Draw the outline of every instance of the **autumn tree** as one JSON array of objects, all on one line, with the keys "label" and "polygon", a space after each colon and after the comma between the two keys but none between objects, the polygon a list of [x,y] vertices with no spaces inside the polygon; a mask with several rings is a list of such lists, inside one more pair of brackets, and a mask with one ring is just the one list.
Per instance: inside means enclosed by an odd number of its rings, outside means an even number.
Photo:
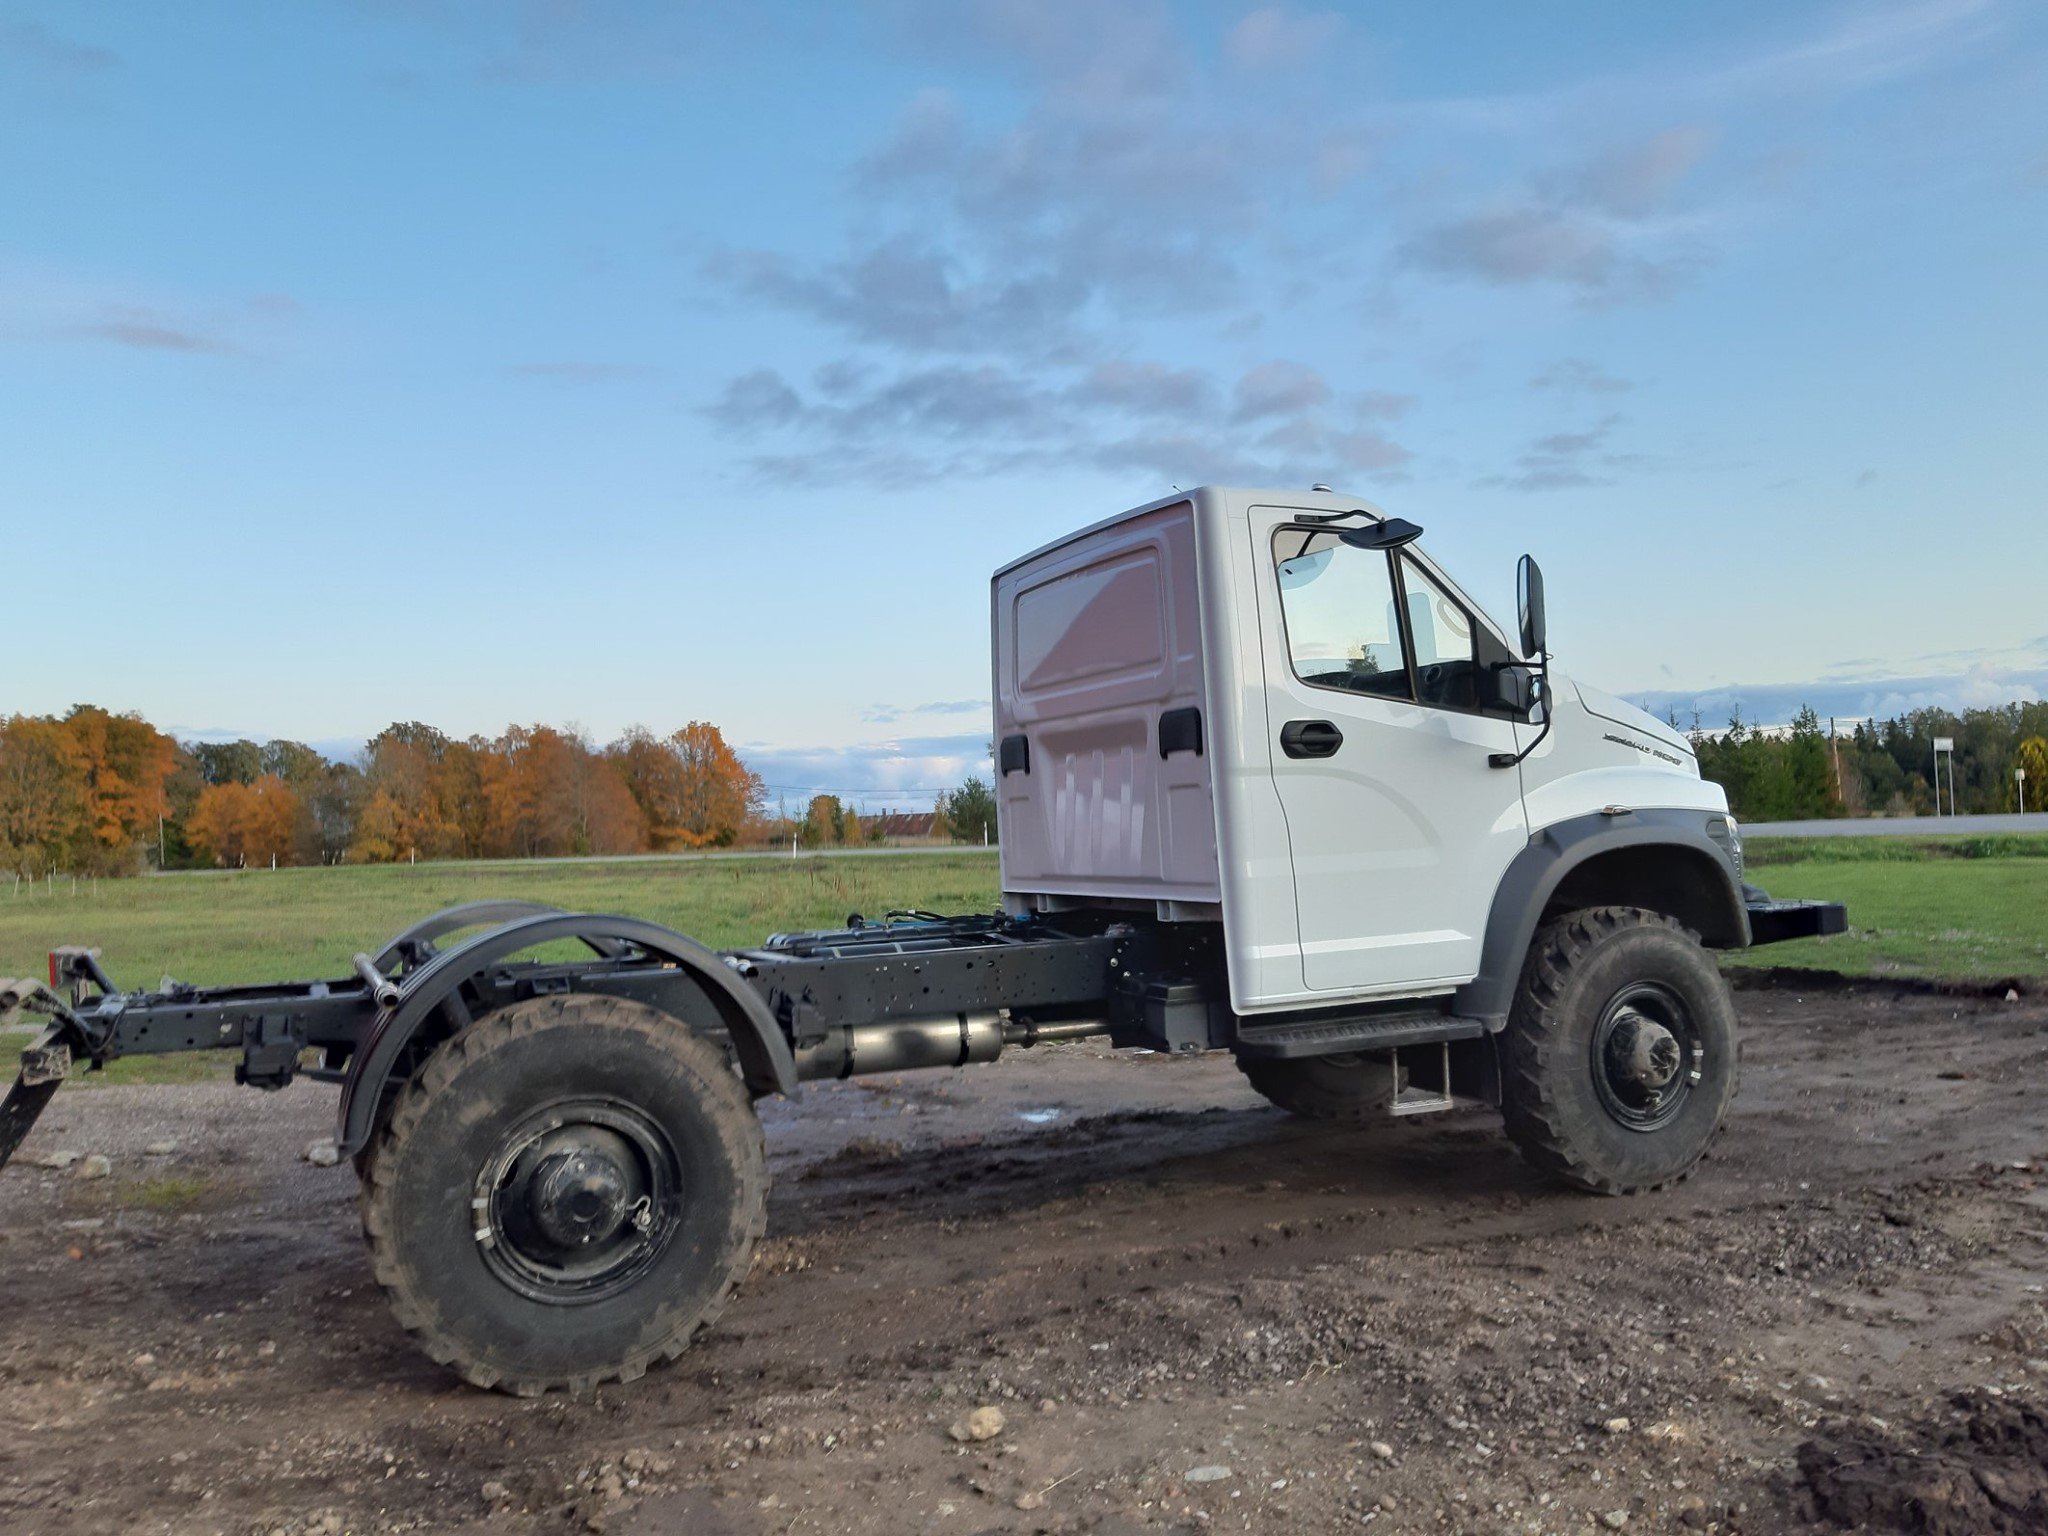
[{"label": "autumn tree", "polygon": [[494,851],[527,857],[636,852],[646,847],[646,821],[615,760],[594,753],[582,736],[537,725],[511,728],[495,744],[494,753],[484,766],[488,834]]},{"label": "autumn tree", "polygon": [[608,751],[647,822],[652,846],[661,850],[731,845],[752,817],[765,793],[760,777],[750,772],[726,743],[717,726],[695,721],[660,739],[637,725]]},{"label": "autumn tree", "polygon": [[186,831],[193,846],[218,866],[249,867],[293,861],[302,806],[298,795],[277,774],[265,774],[248,784],[232,781],[203,788]]},{"label": "autumn tree", "polygon": [[96,706],[78,705],[65,716],[62,725],[72,738],[85,774],[84,808],[86,840],[80,850],[80,862],[93,869],[110,871],[137,865],[143,843],[155,843],[160,820],[168,813],[166,786],[176,765],[177,743],[135,714],[114,714]]},{"label": "autumn tree", "polygon": [[377,806],[376,834],[367,837],[359,827],[349,843],[349,858],[356,863],[444,856],[459,851],[459,834],[444,808],[440,776],[449,741],[438,729],[416,722],[393,723],[366,744],[363,755],[364,811]]},{"label": "autumn tree", "polygon": [[30,876],[41,875],[60,864],[86,832],[86,768],[74,738],[64,727],[46,718],[18,715],[0,721],[0,858],[10,868]]},{"label": "autumn tree", "polygon": [[805,817],[797,832],[801,847],[814,849],[835,846],[838,841],[843,811],[839,797],[821,793],[810,800]]},{"label": "autumn tree", "polygon": [[2026,775],[2020,785],[2023,794],[2022,809],[2033,811],[2048,810],[2048,738],[2033,734],[2020,742],[2016,750],[2016,767]]}]

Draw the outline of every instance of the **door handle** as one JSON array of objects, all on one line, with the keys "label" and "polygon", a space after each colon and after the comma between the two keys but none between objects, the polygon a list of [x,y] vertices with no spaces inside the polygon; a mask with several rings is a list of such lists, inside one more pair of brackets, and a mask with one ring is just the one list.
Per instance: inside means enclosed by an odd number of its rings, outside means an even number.
[{"label": "door handle", "polygon": [[1341,731],[1328,720],[1298,720],[1285,723],[1279,736],[1283,753],[1292,758],[1324,758],[1334,755],[1344,742]]}]

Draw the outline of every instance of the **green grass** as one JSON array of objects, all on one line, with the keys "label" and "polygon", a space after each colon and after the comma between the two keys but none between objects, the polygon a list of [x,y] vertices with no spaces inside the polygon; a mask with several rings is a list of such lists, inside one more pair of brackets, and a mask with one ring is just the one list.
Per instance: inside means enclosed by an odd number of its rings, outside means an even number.
[{"label": "green grass", "polygon": [[2048,977],[2048,859],[2030,855],[1989,857],[1946,855],[1905,859],[1861,856],[1861,842],[1886,843],[1889,839],[1843,839],[1828,846],[1848,856],[1761,864],[1754,877],[1776,897],[1838,900],[1848,904],[1850,932],[1833,938],[1785,943],[1730,956],[1731,964],[1762,966],[1808,966],[1860,975],[1894,975],[1965,980]]},{"label": "green grass", "polygon": [[1943,860],[1959,860],[2048,858],[2048,834],[1999,834],[1979,836],[1931,837],[1856,836],[1832,838],[1747,838],[1744,849],[1750,867],[1759,868],[1810,862],[1837,863],[1910,863]]},{"label": "green grass", "polygon": [[941,852],[893,857],[824,859],[777,857],[696,862],[520,863],[290,869],[100,881],[96,887],[8,895],[0,886],[0,975],[41,976],[48,949],[67,944],[96,945],[113,980],[124,988],[154,988],[162,974],[206,987],[347,975],[355,951],[374,951],[403,927],[448,905],[488,898],[523,898],[576,910],[622,913],[654,920],[716,948],[756,943],[773,931],[839,925],[853,911],[875,919],[892,907],[959,912],[992,910],[997,897],[997,861],[982,854]]}]

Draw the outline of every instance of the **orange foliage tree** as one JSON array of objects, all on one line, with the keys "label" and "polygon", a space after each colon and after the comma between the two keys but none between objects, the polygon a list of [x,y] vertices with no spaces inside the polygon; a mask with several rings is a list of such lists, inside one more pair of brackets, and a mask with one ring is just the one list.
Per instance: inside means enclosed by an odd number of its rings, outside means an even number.
[{"label": "orange foliage tree", "polygon": [[750,772],[726,743],[717,727],[704,722],[692,722],[669,736],[658,739],[642,727],[634,727],[608,751],[646,821],[654,848],[664,851],[730,845],[754,815],[765,792],[760,777]]},{"label": "orange foliage tree", "polygon": [[482,763],[487,843],[492,852],[503,856],[542,857],[568,854],[637,852],[647,848],[647,821],[613,759],[594,752],[581,736],[537,725],[512,727],[494,745],[494,753]]},{"label": "orange foliage tree", "polygon": [[250,867],[292,862],[302,810],[298,795],[277,774],[265,774],[248,784],[232,781],[202,788],[185,829],[189,843],[219,866]]},{"label": "orange foliage tree", "polygon": [[178,762],[177,743],[135,714],[114,714],[95,706],[79,705],[66,714],[62,724],[75,743],[84,774],[83,812],[89,841],[80,861],[96,869],[115,870],[136,864],[141,845],[155,841],[160,819],[169,811],[166,786]]},{"label": "orange foliage tree", "polygon": [[0,721],[0,858],[11,869],[34,877],[58,866],[86,832],[86,768],[74,738],[61,724],[46,718],[18,715]]}]

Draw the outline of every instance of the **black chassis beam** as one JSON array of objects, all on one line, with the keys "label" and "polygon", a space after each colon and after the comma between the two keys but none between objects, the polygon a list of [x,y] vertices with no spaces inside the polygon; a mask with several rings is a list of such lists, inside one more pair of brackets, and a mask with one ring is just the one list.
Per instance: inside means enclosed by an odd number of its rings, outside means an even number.
[{"label": "black chassis beam", "polygon": [[[1103,1007],[1111,996],[1130,932],[1072,933],[1029,920],[994,917],[936,918],[922,916],[910,922],[853,926],[837,931],[773,936],[763,947],[724,956],[737,973],[763,994],[794,1049],[820,1041],[834,1028],[1000,1008],[1018,1009],[1043,1019]],[[300,1072],[324,1081],[343,1081],[350,1059],[369,1039],[382,1010],[365,979],[354,978],[206,989],[176,985],[154,993],[106,991],[78,999],[62,1017],[60,1033],[74,1056],[97,1065],[126,1056],[214,1049],[241,1051],[236,1080],[260,1087],[282,1087]],[[581,990],[628,997],[685,1017],[702,993],[687,974],[631,951],[566,962],[516,961],[491,964],[462,984],[456,1005],[472,1018],[533,996]],[[97,964],[82,955],[61,982],[110,987]],[[302,1070],[298,1062],[309,1047],[322,1053],[320,1066]]]},{"label": "black chassis beam", "polygon": [[1118,925],[1095,932],[1072,932],[1028,918],[936,918],[919,915],[910,921],[852,925],[846,929],[774,936],[761,948],[732,952],[727,959],[763,994],[796,1051],[818,1044],[836,1029],[1005,1008],[1042,1020],[1110,1008],[1136,937],[1132,929]]}]

